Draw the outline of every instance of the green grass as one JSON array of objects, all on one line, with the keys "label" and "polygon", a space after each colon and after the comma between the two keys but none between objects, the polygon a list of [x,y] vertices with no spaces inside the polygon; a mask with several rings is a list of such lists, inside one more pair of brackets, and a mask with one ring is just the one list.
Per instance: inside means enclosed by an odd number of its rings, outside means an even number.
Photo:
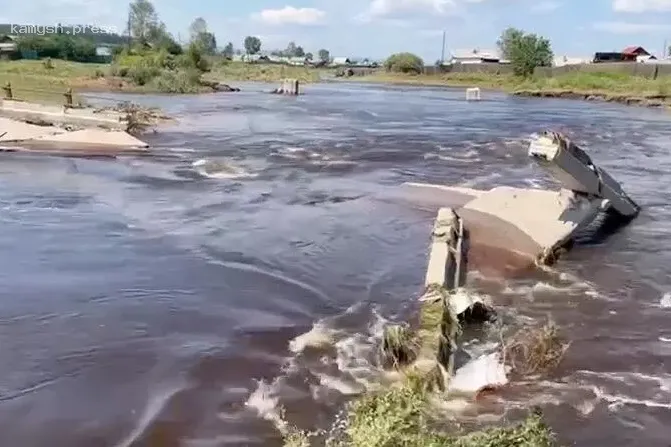
[{"label": "green grass", "polygon": [[3,86],[10,82],[12,86],[12,92],[15,99],[30,101],[52,103],[64,103],[64,92],[71,87],[75,92],[78,87],[100,83],[100,76],[106,72],[108,66],[100,64],[88,64],[56,60],[52,60],[50,65],[44,61],[24,60],[16,61],[0,61],[0,84]]},{"label": "green grass", "polygon": [[520,78],[510,75],[501,75],[482,73],[449,73],[438,75],[406,75],[381,72],[370,76],[357,77],[356,80],[397,84],[441,86],[467,86],[498,89],[510,92],[541,92],[551,96],[564,94],[591,95],[617,99],[631,98],[658,99],[671,102],[671,76],[661,76],[655,80],[619,73],[588,73],[579,71],[552,77],[534,77],[527,79]]},{"label": "green grass", "polygon": [[[94,64],[55,60],[49,64],[42,60],[19,60],[15,61],[0,61],[0,85],[11,83],[15,99],[44,103],[64,103],[65,99],[63,94],[68,88],[72,88],[75,94],[75,102],[79,101],[76,95],[77,90],[110,91],[119,91],[143,93],[169,92],[178,93],[192,93],[212,90],[205,87],[201,89],[193,89],[194,83],[188,77],[189,73],[179,71],[162,73],[146,85],[135,85],[127,78],[112,76],[113,68],[119,68],[108,64]],[[320,71],[314,68],[264,64],[249,64],[237,62],[224,63],[221,59],[213,59],[211,71],[203,76],[203,80],[220,82],[253,81],[275,82],[285,78],[295,78],[304,83],[315,82],[320,79]]]},{"label": "green grass", "polygon": [[[447,430],[442,422],[440,412],[433,406],[432,391],[423,386],[423,378],[409,374],[401,385],[375,393],[370,393],[350,403],[346,411],[344,428],[335,439],[329,439],[326,445],[330,447],[490,447],[548,447],[556,445],[554,432],[544,423],[542,416],[537,413],[531,413],[522,421],[516,424],[498,427],[489,427],[470,432]],[[285,447],[307,447],[318,443],[311,444],[314,435],[293,429],[284,434]]]},{"label": "green grass", "polygon": [[240,62],[226,62],[221,59],[215,59],[212,64],[212,70],[203,77],[209,80],[213,80],[221,82],[250,81],[275,82],[285,78],[297,79],[303,83],[308,83],[320,81],[320,70],[315,68],[300,66],[291,66],[275,64],[251,64]]}]

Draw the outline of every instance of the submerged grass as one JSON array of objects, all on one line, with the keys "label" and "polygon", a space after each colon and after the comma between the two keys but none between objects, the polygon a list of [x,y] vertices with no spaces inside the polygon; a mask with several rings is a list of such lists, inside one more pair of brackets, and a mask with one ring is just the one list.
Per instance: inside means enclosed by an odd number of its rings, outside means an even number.
[{"label": "submerged grass", "polygon": [[[326,440],[327,447],[515,447],[548,447],[556,445],[554,434],[544,422],[540,413],[531,413],[522,421],[516,424],[503,427],[491,427],[468,433],[449,433],[441,429],[439,417],[431,403],[432,392],[425,387],[422,378],[409,373],[402,384],[380,392],[368,394],[350,404],[347,409],[343,433],[336,439]],[[295,430],[285,435],[284,447],[302,447],[312,445],[313,435]]]}]

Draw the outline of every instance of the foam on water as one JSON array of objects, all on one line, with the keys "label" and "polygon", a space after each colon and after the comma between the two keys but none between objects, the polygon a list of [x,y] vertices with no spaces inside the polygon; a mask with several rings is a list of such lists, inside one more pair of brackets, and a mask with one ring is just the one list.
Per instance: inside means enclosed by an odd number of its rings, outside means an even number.
[{"label": "foam on water", "polygon": [[239,166],[233,164],[226,160],[198,159],[191,164],[197,173],[204,177],[215,179],[235,179],[252,178],[257,177],[257,174],[250,172]]}]

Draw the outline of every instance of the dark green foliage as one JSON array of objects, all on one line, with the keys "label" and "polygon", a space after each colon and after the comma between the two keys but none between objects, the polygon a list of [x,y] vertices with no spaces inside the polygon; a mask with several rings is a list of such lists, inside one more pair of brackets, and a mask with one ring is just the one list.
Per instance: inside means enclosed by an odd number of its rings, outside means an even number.
[{"label": "dark green foliage", "polygon": [[552,66],[553,54],[549,40],[536,34],[526,33],[521,30],[514,28],[508,28],[502,34],[497,43],[503,58],[509,60],[512,64],[514,73],[519,76],[527,77],[532,76],[536,67]]}]

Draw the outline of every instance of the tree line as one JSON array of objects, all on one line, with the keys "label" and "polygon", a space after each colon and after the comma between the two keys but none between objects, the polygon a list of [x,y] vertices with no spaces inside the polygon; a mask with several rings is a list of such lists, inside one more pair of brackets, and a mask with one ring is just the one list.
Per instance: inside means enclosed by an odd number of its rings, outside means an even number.
[{"label": "tree line", "polygon": [[[140,48],[147,48],[158,51],[166,51],[171,54],[178,55],[184,52],[183,46],[167,29],[165,24],[161,21],[151,0],[133,0],[130,5],[127,36],[109,33],[92,33],[89,27],[70,25],[57,25],[58,32],[53,34],[33,34],[21,35],[17,40],[18,56],[27,52],[35,54],[38,58],[55,58],[83,62],[98,62],[100,58],[96,53],[96,47],[100,45],[110,46],[115,55],[125,51]],[[214,55],[219,54],[230,59],[243,53],[241,49],[236,50],[233,43],[229,42],[219,52],[215,35],[209,28],[205,18],[199,17],[194,20],[189,28],[189,45],[195,45],[203,55]],[[306,51],[294,42],[290,42],[286,49],[270,52],[274,56],[296,57],[314,60],[313,54]],[[247,36],[242,43],[245,54],[256,55],[261,52],[262,44],[261,39],[255,36]],[[318,60],[327,62],[331,58],[328,50],[323,49],[318,52]],[[0,24],[0,35],[11,35],[12,25],[8,24]],[[75,35],[74,29],[87,31]]]}]

